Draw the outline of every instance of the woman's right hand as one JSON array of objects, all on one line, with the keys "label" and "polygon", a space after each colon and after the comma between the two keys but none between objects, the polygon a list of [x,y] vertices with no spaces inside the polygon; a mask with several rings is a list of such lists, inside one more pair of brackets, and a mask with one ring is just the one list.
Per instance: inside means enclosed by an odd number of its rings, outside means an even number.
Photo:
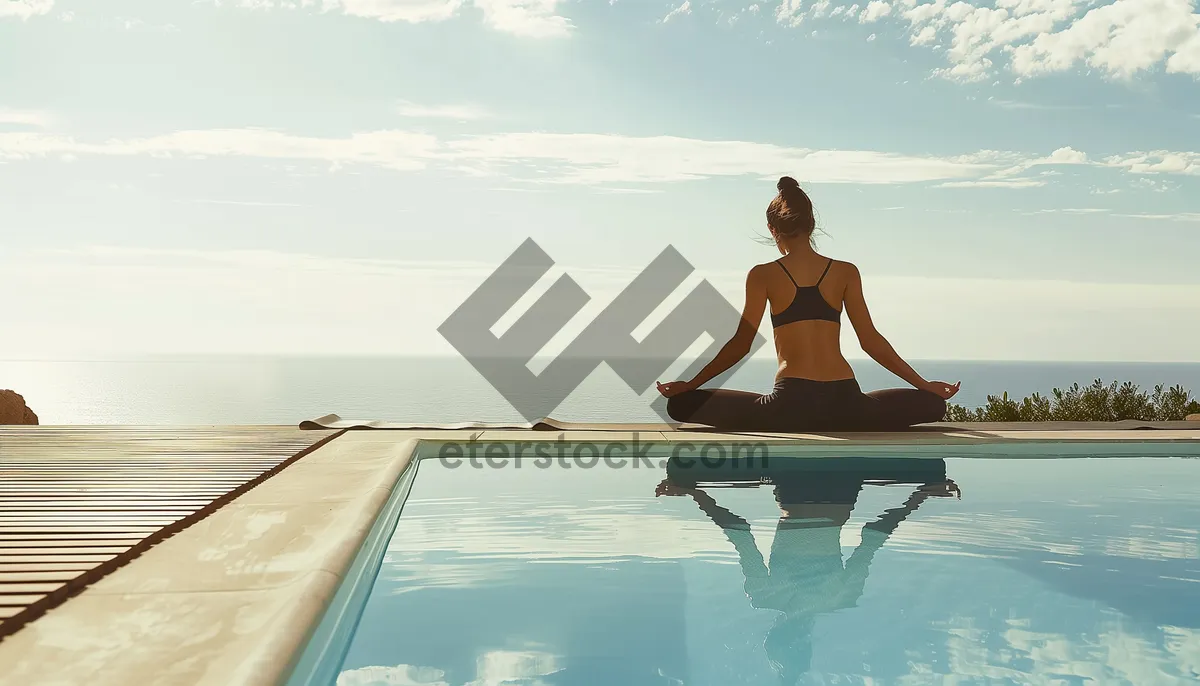
[{"label": "woman's right hand", "polygon": [[922,390],[926,390],[935,394],[942,398],[947,400],[953,397],[959,390],[961,386],[961,381],[952,385],[945,382],[937,381],[930,381],[925,384]]},{"label": "woman's right hand", "polygon": [[960,487],[953,481],[948,479],[942,483],[928,484],[923,485],[918,489],[920,493],[936,497],[956,497],[961,500],[962,496]]},{"label": "woman's right hand", "polygon": [[665,397],[670,398],[695,389],[695,386],[689,381],[673,381],[665,384],[661,382],[657,382],[657,390]]}]

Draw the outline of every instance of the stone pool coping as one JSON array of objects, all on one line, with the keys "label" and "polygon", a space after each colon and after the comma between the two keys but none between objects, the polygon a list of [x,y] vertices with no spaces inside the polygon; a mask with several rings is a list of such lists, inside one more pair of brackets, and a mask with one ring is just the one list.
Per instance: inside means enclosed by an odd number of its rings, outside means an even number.
[{"label": "stone pool coping", "polygon": [[959,426],[894,434],[736,434],[695,431],[619,431],[599,426],[583,431],[477,430],[348,430],[197,523],[161,543],[60,606],[0,642],[0,684],[123,686],[133,683],[275,686],[284,682],[398,480],[422,441],[589,441],[696,442],[767,441],[781,445],[900,445],[1114,441],[1121,442],[1200,441],[1200,428],[1048,430],[1027,426],[965,429]]}]

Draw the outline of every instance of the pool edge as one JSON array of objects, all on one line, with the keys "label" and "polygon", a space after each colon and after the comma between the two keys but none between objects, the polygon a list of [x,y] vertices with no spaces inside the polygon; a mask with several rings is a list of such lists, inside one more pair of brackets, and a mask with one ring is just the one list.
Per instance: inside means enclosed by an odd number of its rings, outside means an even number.
[{"label": "pool edge", "polygon": [[0,683],[83,684],[102,686],[160,682],[221,685],[276,686],[284,682],[300,658],[368,536],[415,457],[422,436],[392,434],[391,440],[364,445],[343,433],[213,513],[200,524],[180,532],[0,643]]},{"label": "pool edge", "polygon": [[292,657],[279,682],[285,686],[310,686],[334,683],[375,582],[387,553],[387,548],[395,531],[419,469],[422,441],[417,441],[407,465],[401,473],[391,495],[380,510],[370,531],[362,542],[349,567],[342,576],[335,592],[326,604],[304,643]]}]

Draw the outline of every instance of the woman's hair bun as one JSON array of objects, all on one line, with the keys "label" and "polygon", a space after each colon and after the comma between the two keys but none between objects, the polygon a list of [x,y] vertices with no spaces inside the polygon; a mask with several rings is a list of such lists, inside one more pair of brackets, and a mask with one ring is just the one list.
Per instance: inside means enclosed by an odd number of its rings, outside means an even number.
[{"label": "woman's hair bun", "polygon": [[790,190],[799,190],[800,187],[797,181],[791,177],[787,176],[782,176],[777,183],[777,189],[780,193]]}]

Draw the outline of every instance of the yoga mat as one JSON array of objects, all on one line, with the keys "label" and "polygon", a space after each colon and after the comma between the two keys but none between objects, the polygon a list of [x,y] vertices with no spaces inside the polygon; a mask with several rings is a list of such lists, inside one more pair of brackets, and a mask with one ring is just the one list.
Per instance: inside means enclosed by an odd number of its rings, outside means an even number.
[{"label": "yoga mat", "polygon": [[[434,423],[412,423],[371,420],[346,420],[335,414],[330,414],[319,418],[300,422],[299,429],[371,429],[416,430],[522,430],[545,431],[644,431],[648,432],[677,430],[677,427],[663,423],[646,423],[614,424],[567,422],[548,417],[534,422],[493,423],[483,422],[467,422],[440,424]],[[680,425],[679,429],[688,430],[705,429],[700,425]]]},{"label": "yoga mat", "polygon": [[[307,430],[326,429],[455,430],[518,430],[551,431],[642,431],[650,432],[697,431],[735,435],[750,433],[769,433],[773,435],[783,435],[776,432],[738,432],[716,431],[703,425],[693,424],[674,425],[663,423],[602,423],[568,422],[548,417],[534,422],[490,423],[485,422],[435,423],[411,423],[380,420],[358,420],[344,419],[335,413],[314,419],[302,421],[298,428]],[[890,431],[886,433],[966,431],[984,432],[989,431],[1048,431],[1187,430],[1199,428],[1196,421],[1153,422],[1126,420],[1117,422],[984,422],[934,423],[918,425],[902,431]]]}]

